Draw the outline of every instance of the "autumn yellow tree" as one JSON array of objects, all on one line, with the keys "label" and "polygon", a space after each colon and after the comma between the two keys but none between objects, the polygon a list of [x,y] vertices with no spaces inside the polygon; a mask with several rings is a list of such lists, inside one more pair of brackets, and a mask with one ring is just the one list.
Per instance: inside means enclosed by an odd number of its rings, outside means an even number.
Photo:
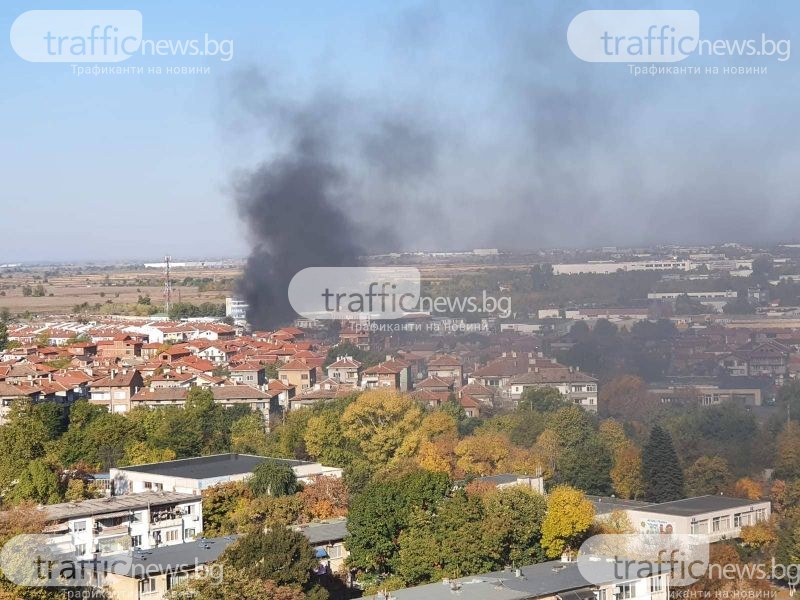
[{"label": "autumn yellow tree", "polygon": [[565,551],[576,550],[593,525],[595,513],[593,505],[586,497],[584,493],[569,486],[558,486],[551,491],[547,501],[547,512],[542,525],[542,539],[541,544],[548,558],[556,558],[562,555]]},{"label": "autumn yellow tree", "polygon": [[339,478],[324,476],[315,476],[310,484],[306,485],[300,493],[300,498],[302,499],[304,516],[310,520],[319,520],[346,516],[348,511],[349,496],[347,488],[343,480]]},{"label": "autumn yellow tree", "polygon": [[552,477],[555,472],[557,464],[563,452],[563,443],[558,433],[551,429],[545,429],[537,438],[533,448],[533,451],[540,460],[544,468],[544,474],[546,478]]},{"label": "autumn yellow tree", "polygon": [[763,494],[762,484],[751,478],[745,477],[737,480],[733,487],[733,495],[740,498],[744,498],[752,500],[759,500]]},{"label": "autumn yellow tree", "polygon": [[142,441],[132,443],[125,448],[125,454],[124,458],[125,464],[137,465],[168,461],[176,459],[176,453],[170,448],[165,449],[155,448]]},{"label": "autumn yellow tree", "polygon": [[494,474],[500,471],[502,465],[508,465],[508,460],[511,456],[513,451],[512,445],[507,436],[496,433],[480,433],[465,438],[456,445],[455,450],[458,471],[463,474],[472,474],[483,476]]},{"label": "autumn yellow tree", "polygon": [[614,419],[606,419],[600,422],[598,430],[598,438],[608,450],[613,455],[622,448],[629,444],[623,425],[618,421]]},{"label": "autumn yellow tree", "polygon": [[610,473],[612,484],[617,495],[627,499],[635,499],[644,495],[644,484],[642,470],[642,451],[630,442],[627,442],[616,450],[613,456],[613,465]]},{"label": "autumn yellow tree", "polygon": [[423,419],[423,411],[415,400],[409,396],[390,390],[371,390],[361,395],[345,409],[340,422],[345,437],[357,443],[367,459],[377,465],[385,465],[400,457],[399,451],[404,445],[406,438],[417,431]]}]

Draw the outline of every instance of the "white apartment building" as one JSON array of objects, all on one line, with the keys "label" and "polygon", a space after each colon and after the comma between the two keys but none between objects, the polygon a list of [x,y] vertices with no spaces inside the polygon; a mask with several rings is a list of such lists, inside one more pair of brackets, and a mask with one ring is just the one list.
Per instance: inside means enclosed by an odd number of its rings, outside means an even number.
[{"label": "white apartment building", "polygon": [[111,469],[110,474],[114,494],[135,494],[152,490],[190,494],[200,494],[204,489],[223,483],[248,479],[258,465],[268,461],[290,466],[298,480],[304,483],[311,483],[316,476],[342,477],[342,469],[322,465],[314,462],[232,453],[192,458]]},{"label": "white apartment building", "polygon": [[79,559],[90,559],[94,556],[104,556],[127,551],[132,548],[150,549],[189,542],[201,535],[203,529],[202,502],[200,495],[150,491],[149,492],[43,506],[39,509],[44,513],[47,524],[44,533],[53,534],[54,540],[62,544],[67,543]]},{"label": "white apartment building", "polygon": [[514,376],[508,381],[509,397],[513,400],[520,400],[526,390],[531,389],[553,388],[559,391],[567,401],[580,406],[590,412],[598,412],[598,384],[597,379],[578,370],[570,368],[541,368],[535,367],[531,371]]}]

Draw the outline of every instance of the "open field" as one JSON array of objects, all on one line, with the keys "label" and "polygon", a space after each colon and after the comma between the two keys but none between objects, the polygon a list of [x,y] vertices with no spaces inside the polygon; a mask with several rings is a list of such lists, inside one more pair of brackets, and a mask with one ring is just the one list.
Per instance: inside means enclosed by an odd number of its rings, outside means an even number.
[{"label": "open field", "polygon": [[[141,296],[149,296],[153,305],[162,305],[164,301],[164,272],[158,269],[131,269],[65,268],[41,267],[0,271],[0,309],[6,308],[14,314],[29,312],[42,314],[70,314],[76,305],[87,303],[93,306],[97,304],[135,304]],[[173,302],[224,302],[240,273],[237,269],[226,269],[182,268],[174,270],[172,276]],[[44,288],[44,297],[26,296],[22,293],[26,285],[34,288],[40,285]]]},{"label": "open field", "polygon": [[[109,304],[135,304],[141,296],[149,296],[153,305],[164,305],[164,271],[156,268],[106,267],[71,267],[28,267],[13,269],[0,269],[0,309],[7,308],[13,315],[28,312],[35,314],[71,314],[75,306],[87,303],[91,306]],[[172,269],[173,302],[188,302],[196,304],[204,302],[222,302],[233,290],[236,279],[241,276],[241,269],[216,267],[210,268],[191,267]],[[510,264],[439,264],[411,265],[419,268],[424,281],[441,282],[469,274],[487,273],[497,269],[514,270],[528,270],[530,265]],[[27,286],[34,288],[40,285],[44,287],[44,296],[24,295],[22,290]]]}]

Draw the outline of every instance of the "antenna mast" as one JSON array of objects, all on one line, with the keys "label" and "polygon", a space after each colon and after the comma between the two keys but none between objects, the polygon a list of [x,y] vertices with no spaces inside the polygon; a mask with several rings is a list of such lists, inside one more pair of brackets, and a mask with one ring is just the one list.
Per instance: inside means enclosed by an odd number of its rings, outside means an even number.
[{"label": "antenna mast", "polygon": [[170,268],[171,256],[165,256],[165,275],[166,273],[164,293],[165,297],[165,308],[168,316],[171,310],[172,298],[172,292],[171,273]]}]

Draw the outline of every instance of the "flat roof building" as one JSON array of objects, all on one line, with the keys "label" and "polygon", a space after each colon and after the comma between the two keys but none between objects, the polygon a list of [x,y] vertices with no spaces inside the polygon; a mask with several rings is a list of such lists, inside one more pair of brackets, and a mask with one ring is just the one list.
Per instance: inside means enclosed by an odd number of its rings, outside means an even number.
[{"label": "flat roof building", "polygon": [[723,496],[706,495],[697,497],[626,509],[627,514],[635,531],[649,533],[699,534],[708,535],[711,542],[740,537],[742,527],[768,520],[772,511],[770,501],[753,500]]},{"label": "flat roof building", "polygon": [[309,483],[317,476],[342,477],[342,469],[325,466],[315,462],[232,453],[183,459],[111,469],[110,473],[114,494],[124,494],[155,490],[199,494],[203,490],[221,483],[244,480],[249,477],[258,465],[270,461],[291,467],[299,481]]},{"label": "flat roof building", "polygon": [[669,586],[669,575],[665,573],[655,573],[630,580],[612,581],[602,584],[593,584],[584,578],[575,562],[550,561],[497,572],[488,573],[382,593],[367,597],[371,600],[450,600],[456,596],[464,600],[527,600],[553,598],[564,600],[594,600],[598,598],[647,598],[651,600],[666,600]]}]

